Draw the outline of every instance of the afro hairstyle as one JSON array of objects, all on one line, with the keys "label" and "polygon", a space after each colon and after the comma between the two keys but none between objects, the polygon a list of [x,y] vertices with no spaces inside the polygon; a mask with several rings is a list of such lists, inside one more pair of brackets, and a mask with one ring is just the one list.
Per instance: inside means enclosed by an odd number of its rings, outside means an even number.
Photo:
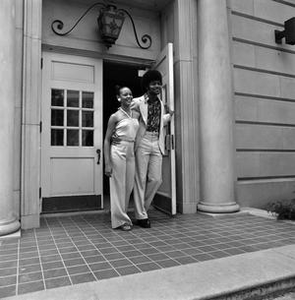
[{"label": "afro hairstyle", "polygon": [[156,70],[149,70],[143,75],[142,80],[142,87],[144,91],[147,91],[149,86],[150,82],[155,81],[159,81],[162,85],[162,76],[160,72]]}]

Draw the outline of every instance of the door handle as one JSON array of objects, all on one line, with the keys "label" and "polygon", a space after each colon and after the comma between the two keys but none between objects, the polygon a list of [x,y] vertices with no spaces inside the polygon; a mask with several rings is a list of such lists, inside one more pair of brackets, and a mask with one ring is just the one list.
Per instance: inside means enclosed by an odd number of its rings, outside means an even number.
[{"label": "door handle", "polygon": [[99,165],[100,164],[101,154],[101,150],[99,149],[96,150],[97,156],[97,164]]}]

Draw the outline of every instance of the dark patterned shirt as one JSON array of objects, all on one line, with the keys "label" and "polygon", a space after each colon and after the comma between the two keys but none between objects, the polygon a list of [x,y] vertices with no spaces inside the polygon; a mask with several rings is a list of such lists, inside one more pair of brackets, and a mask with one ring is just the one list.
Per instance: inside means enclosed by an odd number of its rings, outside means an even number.
[{"label": "dark patterned shirt", "polygon": [[159,99],[153,100],[155,101],[148,100],[148,110],[147,127],[147,131],[152,132],[159,132],[160,123],[161,111],[161,104]]}]

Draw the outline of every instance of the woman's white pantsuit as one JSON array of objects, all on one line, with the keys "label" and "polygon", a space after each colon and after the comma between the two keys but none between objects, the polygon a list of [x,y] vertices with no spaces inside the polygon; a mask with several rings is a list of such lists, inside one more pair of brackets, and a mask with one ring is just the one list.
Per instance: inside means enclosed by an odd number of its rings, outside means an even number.
[{"label": "woman's white pantsuit", "polygon": [[110,178],[110,202],[111,212],[112,228],[116,228],[124,224],[133,224],[127,213],[130,196],[134,185],[135,167],[134,144],[136,133],[139,125],[137,120],[129,117],[118,122],[116,129],[116,134],[121,140],[119,144],[111,146],[112,175]]}]

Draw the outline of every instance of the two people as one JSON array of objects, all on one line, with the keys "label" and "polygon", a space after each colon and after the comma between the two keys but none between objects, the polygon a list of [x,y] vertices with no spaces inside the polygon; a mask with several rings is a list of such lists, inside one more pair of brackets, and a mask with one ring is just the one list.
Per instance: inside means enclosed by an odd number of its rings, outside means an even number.
[{"label": "two people", "polygon": [[[164,137],[163,128],[170,120],[173,113],[168,107],[168,113],[164,114],[164,106],[162,102],[157,96],[161,93],[162,81],[162,77],[161,73],[155,70],[150,70],[145,73],[142,79],[142,83],[145,93],[142,97],[132,99],[132,92],[126,87],[119,90],[118,100],[122,103],[118,111],[110,117],[106,134],[104,147],[105,155],[106,175],[110,176],[110,190],[112,227],[124,230],[132,230],[132,222],[127,214],[129,200],[132,189],[134,186],[135,224],[145,228],[150,228],[151,224],[147,212],[157,190],[161,184],[162,180],[162,156],[164,152]],[[132,129],[123,128],[119,125],[128,117],[132,120]],[[119,142],[111,144],[111,137],[114,130]],[[127,115],[122,116],[123,110]],[[121,159],[119,163],[118,155]],[[134,150],[132,154],[132,145]],[[131,175],[135,172],[135,176]]]}]

